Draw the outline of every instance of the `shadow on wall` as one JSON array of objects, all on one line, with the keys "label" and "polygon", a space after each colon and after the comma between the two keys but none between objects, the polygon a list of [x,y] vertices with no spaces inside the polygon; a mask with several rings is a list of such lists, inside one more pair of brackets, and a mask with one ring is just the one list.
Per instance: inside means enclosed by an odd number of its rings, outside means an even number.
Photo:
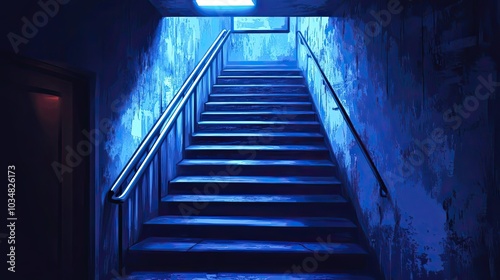
[{"label": "shadow on wall", "polygon": [[298,18],[298,29],[303,33],[367,147],[390,191],[391,201],[379,197],[377,183],[363,156],[338,111],[333,110],[336,105],[322,84],[312,60],[305,57],[304,47],[299,53],[299,65],[303,69],[328,136],[349,187],[347,191],[356,205],[362,226],[373,250],[380,259],[381,268],[388,279],[498,279],[500,275],[500,246],[499,235],[500,193],[495,176],[495,158],[498,154],[496,130],[499,126],[500,114],[493,109],[500,105],[496,94],[500,89],[498,70],[498,55],[493,51],[499,42],[493,35],[494,26],[498,26],[494,11],[499,12],[498,4],[488,7],[473,3],[425,4],[391,0],[378,5],[358,4],[343,18]]}]

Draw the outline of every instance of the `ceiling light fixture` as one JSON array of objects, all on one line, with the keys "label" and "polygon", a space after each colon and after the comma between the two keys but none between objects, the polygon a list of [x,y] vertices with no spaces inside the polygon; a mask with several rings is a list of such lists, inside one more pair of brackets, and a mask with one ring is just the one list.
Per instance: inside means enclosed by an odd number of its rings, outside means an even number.
[{"label": "ceiling light fixture", "polygon": [[201,7],[251,7],[255,6],[255,4],[253,0],[196,0],[196,3]]}]

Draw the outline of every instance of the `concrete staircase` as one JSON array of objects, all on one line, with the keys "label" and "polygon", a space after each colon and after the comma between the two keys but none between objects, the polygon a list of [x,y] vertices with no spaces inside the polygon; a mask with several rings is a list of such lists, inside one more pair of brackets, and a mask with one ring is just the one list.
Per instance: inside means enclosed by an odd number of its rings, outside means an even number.
[{"label": "concrete staircase", "polygon": [[234,66],[223,71],[212,91],[190,146],[185,150],[185,157],[178,165],[178,176],[169,183],[168,195],[163,197],[160,207],[160,215],[144,224],[143,239],[128,250],[125,266],[134,279],[367,279],[367,253],[359,243],[359,233],[352,205],[341,194],[341,185],[337,177],[337,169],[331,157],[309,93],[300,70],[278,65],[249,66]]}]

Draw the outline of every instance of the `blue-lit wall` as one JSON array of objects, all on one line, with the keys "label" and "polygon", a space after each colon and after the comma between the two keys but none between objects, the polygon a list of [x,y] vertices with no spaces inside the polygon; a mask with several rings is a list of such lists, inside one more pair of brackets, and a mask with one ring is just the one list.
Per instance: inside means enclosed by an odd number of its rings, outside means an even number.
[{"label": "blue-lit wall", "polygon": [[[381,11],[388,11],[388,4],[379,0],[380,5],[353,5],[344,18],[298,18],[298,29],[302,31],[363,140],[389,188],[390,199],[380,198],[378,186],[366,161],[344,122],[333,100],[325,89],[312,60],[306,58],[304,48],[299,51],[299,65],[305,72],[329,140],[333,148],[365,233],[387,279],[500,279],[500,227],[498,218],[500,201],[497,166],[499,135],[499,100],[492,91],[500,91],[499,84],[486,86],[488,80],[499,81],[498,56],[490,46],[498,42],[491,27],[496,14],[500,12],[498,5],[487,8],[476,8],[473,3],[416,6],[404,1],[392,7],[390,17],[386,13],[379,17]],[[377,22],[375,17],[381,18],[380,31],[368,29]],[[464,108],[465,112],[452,113],[455,104]]]},{"label": "blue-lit wall", "polygon": [[[104,152],[108,160],[98,164],[104,168],[102,195],[106,192],[110,185],[116,178],[142,140],[167,106],[196,65],[223,29],[229,27],[230,20],[226,18],[190,18],[162,18],[159,22],[155,33],[151,37],[152,43],[150,48],[146,51],[141,53],[139,57],[131,62],[134,66],[131,71],[129,78],[133,85],[128,91],[121,93],[126,95],[126,99],[116,116],[112,119],[113,131],[107,138]],[[124,251],[136,243],[140,236],[142,223],[158,215],[158,188],[165,195],[169,180],[176,176],[176,165],[182,158],[183,147],[189,138],[192,123],[190,110],[187,110],[185,116],[181,116],[167,138],[160,151],[160,158],[154,161],[128,203],[124,204]],[[112,223],[100,224],[109,235],[98,235],[105,242],[116,241],[116,226]],[[203,87],[198,88],[198,96],[205,94],[210,86],[208,78],[203,80]],[[201,98],[198,108],[199,113],[203,103]],[[108,202],[104,201],[102,207],[106,210]],[[103,272],[110,271],[101,268]],[[105,111],[101,118],[109,111]],[[183,118],[187,121],[182,123]]]},{"label": "blue-lit wall", "polygon": [[295,35],[297,18],[293,17],[289,18],[290,29],[290,33],[233,33],[229,39],[228,62],[239,61],[296,61],[295,46]]},{"label": "blue-lit wall", "polygon": [[[162,18],[159,23],[157,29],[152,38],[153,42],[148,51],[141,54],[141,59],[131,63],[135,64],[135,73],[131,73],[131,82],[135,85],[125,94],[128,96],[120,114],[114,122],[115,131],[108,139],[105,150],[112,160],[106,169],[105,176],[106,181],[111,181],[115,179],[120,171],[159,116],[160,112],[164,111],[170,101],[199,61],[219,34],[225,28],[229,28],[230,22],[229,18],[212,18],[183,17],[179,18]],[[172,155],[181,150],[180,143],[181,139],[169,146],[168,152]],[[173,170],[169,164],[169,172],[173,172]]]},{"label": "blue-lit wall", "polygon": [[[105,194],[110,185],[116,178],[139,144],[188,76],[219,34],[222,29],[229,28],[230,19],[222,18],[161,18],[155,32],[151,34],[151,46],[146,51],[141,51],[130,61],[130,65],[122,74],[128,73],[121,79],[123,84],[131,83],[132,87],[114,92],[113,94],[123,94],[125,98],[121,108],[112,118],[113,131],[107,138],[105,147],[103,152],[105,156],[99,164],[103,169],[101,196]],[[175,177],[176,165],[182,158],[182,152],[187,136],[186,131],[191,125],[191,121],[187,113],[185,127],[181,116],[162,147],[160,159],[156,159],[128,203],[124,205],[124,251],[138,240],[143,222],[157,215],[158,205],[158,189],[160,185],[164,194],[169,180]],[[98,235],[102,251],[99,270],[104,274],[114,274],[108,267],[116,267],[115,253],[117,244],[117,225],[111,222],[117,218],[113,215],[108,221],[99,225],[103,228]],[[114,105],[108,101],[104,103],[99,119],[105,118],[110,111],[106,106]],[[103,201],[101,206],[103,210],[102,215],[106,216],[109,202]]]}]

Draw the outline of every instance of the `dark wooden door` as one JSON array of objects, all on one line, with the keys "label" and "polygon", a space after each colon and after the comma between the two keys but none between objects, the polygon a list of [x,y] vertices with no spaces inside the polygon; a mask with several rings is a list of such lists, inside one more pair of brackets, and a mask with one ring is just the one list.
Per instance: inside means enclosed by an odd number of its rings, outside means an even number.
[{"label": "dark wooden door", "polygon": [[[14,181],[10,193],[7,187],[2,189],[0,195],[2,199],[1,222],[13,225],[12,230],[1,224],[0,229],[0,242],[2,264],[0,275],[7,275],[6,279],[74,279],[76,271],[83,277],[88,269],[89,234],[88,229],[88,206],[89,160],[82,157],[79,162],[69,166],[67,161],[79,140],[78,130],[82,128],[83,118],[75,115],[89,109],[82,104],[78,107],[75,101],[82,96],[76,97],[78,80],[63,69],[24,59],[2,57],[2,71],[0,80],[4,147],[5,154],[2,168],[7,179]],[[8,256],[3,252],[14,252],[16,257]],[[14,203],[11,212],[8,202]],[[7,178],[9,168],[11,177]],[[85,209],[76,209],[77,205]]]}]

